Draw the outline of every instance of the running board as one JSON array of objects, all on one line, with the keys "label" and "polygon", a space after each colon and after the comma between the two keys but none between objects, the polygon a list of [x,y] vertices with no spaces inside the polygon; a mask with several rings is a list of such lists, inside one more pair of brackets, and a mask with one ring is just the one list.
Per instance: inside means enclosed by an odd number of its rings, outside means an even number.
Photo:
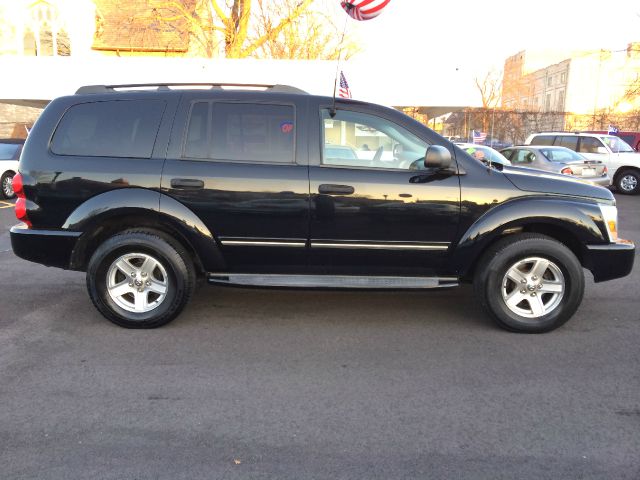
[{"label": "running board", "polygon": [[366,289],[424,289],[454,287],[458,285],[458,279],[454,277],[421,277],[387,276],[311,275],[255,274],[208,273],[208,283],[242,286],[275,287],[320,288],[332,288],[341,289],[345,288]]}]

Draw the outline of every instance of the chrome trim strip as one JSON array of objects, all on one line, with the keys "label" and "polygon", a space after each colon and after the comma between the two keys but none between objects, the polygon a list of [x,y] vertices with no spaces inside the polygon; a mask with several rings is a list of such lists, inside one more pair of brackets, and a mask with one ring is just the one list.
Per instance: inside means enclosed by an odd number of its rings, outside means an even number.
[{"label": "chrome trim strip", "polygon": [[212,273],[207,274],[209,283],[235,285],[275,287],[320,288],[330,288],[347,289],[351,288],[362,289],[420,289],[453,287],[458,285],[458,279],[454,277],[410,277],[388,276],[358,276],[340,275],[258,274]]},{"label": "chrome trim strip", "polygon": [[443,251],[449,249],[449,243],[435,244],[421,244],[399,243],[375,243],[337,242],[311,241],[311,248],[326,248],[349,249],[373,249],[396,250],[430,250]]},{"label": "chrome trim strip", "polygon": [[224,246],[246,246],[289,247],[305,247],[307,242],[301,241],[288,241],[266,240],[228,240],[220,239],[221,244]]}]

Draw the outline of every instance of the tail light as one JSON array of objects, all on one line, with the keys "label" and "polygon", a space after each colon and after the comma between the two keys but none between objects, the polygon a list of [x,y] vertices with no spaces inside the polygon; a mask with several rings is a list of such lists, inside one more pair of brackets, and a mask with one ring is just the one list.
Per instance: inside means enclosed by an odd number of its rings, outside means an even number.
[{"label": "tail light", "polygon": [[562,175],[563,174],[568,175],[573,175],[573,171],[568,167],[566,167],[561,170]]},{"label": "tail light", "polygon": [[608,172],[608,170],[606,166],[603,166],[603,175],[606,175]]},{"label": "tail light", "polygon": [[15,214],[17,219],[23,222],[31,229],[32,225],[28,218],[27,214],[26,203],[26,198],[25,193],[23,187],[22,175],[18,172],[13,178],[12,183],[13,189],[17,199],[15,206]]}]

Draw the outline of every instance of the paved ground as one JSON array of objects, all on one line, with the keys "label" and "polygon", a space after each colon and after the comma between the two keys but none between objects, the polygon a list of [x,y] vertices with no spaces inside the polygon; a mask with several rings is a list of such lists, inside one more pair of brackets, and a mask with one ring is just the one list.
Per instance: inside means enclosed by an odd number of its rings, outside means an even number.
[{"label": "paved ground", "polygon": [[[77,479],[405,479],[639,479],[640,468],[640,266],[628,278],[601,284],[589,283],[583,305],[572,321],[556,332],[538,336],[510,334],[497,329],[479,312],[469,289],[422,293],[341,293],[243,290],[208,287],[202,290],[179,320],[156,331],[130,331],[114,327],[99,316],[86,296],[83,274],[50,269],[16,259],[9,249],[6,227],[14,223],[12,209],[0,209],[0,462],[0,478]],[[622,234],[640,243],[640,198],[620,197]]]}]

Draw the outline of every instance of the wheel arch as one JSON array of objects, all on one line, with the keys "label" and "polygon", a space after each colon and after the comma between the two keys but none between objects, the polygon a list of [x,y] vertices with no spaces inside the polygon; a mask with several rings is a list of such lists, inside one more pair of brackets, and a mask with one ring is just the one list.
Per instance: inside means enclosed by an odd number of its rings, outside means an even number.
[{"label": "wheel arch", "polygon": [[85,270],[92,254],[104,240],[120,232],[133,228],[143,228],[152,229],[169,236],[180,242],[190,254],[199,273],[215,269],[224,268],[224,261],[214,236],[199,218],[189,209],[172,198],[155,191],[140,189],[126,189],[126,193],[121,190],[110,191],[91,198],[74,210],[65,223],[62,228],[82,232],[72,252],[70,260],[70,268],[76,270]]},{"label": "wheel arch", "polygon": [[563,199],[525,198],[503,204],[486,213],[467,229],[455,247],[452,257],[452,263],[458,274],[465,281],[472,279],[478,264],[485,251],[506,236],[522,233],[540,233],[552,238],[567,246],[586,269],[589,265],[585,244],[606,244],[608,240],[600,210],[596,204]]}]

